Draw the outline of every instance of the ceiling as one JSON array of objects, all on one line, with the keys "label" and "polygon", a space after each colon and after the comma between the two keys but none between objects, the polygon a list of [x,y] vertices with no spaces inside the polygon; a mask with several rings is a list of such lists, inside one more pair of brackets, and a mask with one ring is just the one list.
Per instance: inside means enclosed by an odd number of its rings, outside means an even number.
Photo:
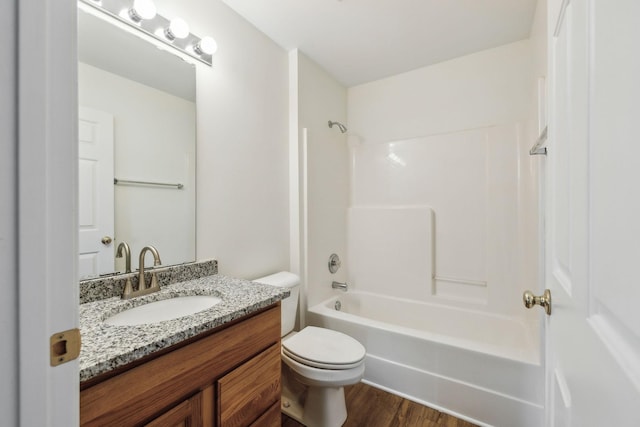
[{"label": "ceiling", "polygon": [[528,38],[537,0],[222,0],[286,50],[297,48],[320,65],[347,87],[379,79],[497,46]]}]

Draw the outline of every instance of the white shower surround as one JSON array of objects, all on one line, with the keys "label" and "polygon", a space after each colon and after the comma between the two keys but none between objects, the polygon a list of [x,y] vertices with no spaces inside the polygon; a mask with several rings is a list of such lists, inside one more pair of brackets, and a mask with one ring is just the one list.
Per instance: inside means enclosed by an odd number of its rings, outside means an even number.
[{"label": "white shower surround", "polygon": [[[521,300],[523,286],[531,286],[536,276],[529,273],[524,259],[527,247],[536,245],[527,236],[529,213],[523,210],[530,195],[521,179],[525,125],[516,123],[385,143],[363,144],[352,148],[352,206],[348,210],[348,257],[349,292],[310,307],[307,319],[312,324],[342,331],[361,341],[367,350],[365,381],[379,387],[482,425],[535,427],[543,423],[544,378],[538,315],[523,308]],[[342,312],[334,309],[336,299],[342,303]]]},{"label": "white shower surround", "polygon": [[471,307],[477,310],[535,320],[520,304],[522,291],[535,285],[535,275],[523,274],[524,249],[533,244],[523,233],[529,214],[518,202],[529,197],[520,180],[519,146],[523,146],[523,125],[511,124],[376,144],[362,144],[352,149],[351,206],[347,211],[348,244],[347,261],[349,282],[359,290],[423,301],[440,300],[455,306]]},{"label": "white shower surround", "polygon": [[[359,340],[367,349],[364,382],[482,425],[536,427],[543,424],[543,383],[539,380],[544,374],[539,358],[537,334],[527,324],[508,317],[357,291],[348,291],[309,308],[307,320],[311,324],[343,332]],[[342,304],[339,312],[334,307],[337,300]]]},{"label": "white shower surround", "polygon": [[[536,47],[528,40],[524,40],[348,89],[349,146],[351,155],[350,198],[348,209],[348,256],[345,260],[349,283],[358,290],[466,308],[523,319],[539,327],[539,316],[523,309],[521,298],[523,290],[538,288],[538,245],[537,160],[528,155],[528,149],[538,135],[536,101],[537,77],[532,69]],[[406,258],[420,259],[419,269],[406,263]],[[389,284],[394,277],[403,279]],[[315,298],[309,305],[322,301]]]},{"label": "white shower surround", "polygon": [[[301,155],[302,246],[304,265],[301,322],[340,330],[362,341],[368,352],[365,378],[369,383],[484,425],[542,425],[544,386],[539,332],[540,314],[525,310],[521,301],[522,289],[537,287],[537,177],[526,147],[537,134],[531,96],[535,78],[531,71],[531,46],[526,40],[348,89],[348,144],[336,144],[314,127],[332,112],[333,103],[324,98],[300,99],[300,109],[316,120],[299,120],[299,127],[309,129],[300,145],[309,149]],[[464,164],[474,168],[474,190],[482,189],[483,195],[464,190],[469,181],[455,184],[462,191],[452,205],[438,194],[436,198],[420,195],[422,182],[436,181],[444,188],[445,177],[430,176],[424,171],[425,161],[444,170],[456,166],[455,154],[465,154]],[[381,222],[377,228],[392,235],[395,225],[404,229],[404,238],[372,241],[366,226],[354,234],[354,211],[372,209],[392,216],[401,212],[392,222]],[[361,305],[372,319],[334,310],[330,281],[346,279]],[[300,87],[311,86],[326,93],[336,85],[317,76],[318,70],[306,61],[300,69]],[[357,247],[383,247],[396,256],[392,262],[359,252]],[[482,204],[482,217],[456,217],[456,208],[469,207],[471,201]],[[336,276],[328,273],[325,257],[338,251],[344,266]],[[471,231],[469,243],[459,238],[464,234],[442,236],[437,233],[455,231],[460,219]],[[411,271],[402,268],[402,253],[417,256],[424,262]],[[419,308],[409,326],[402,325],[402,315],[395,319],[385,318],[392,313],[408,313],[412,308]],[[350,172],[334,165],[349,146]],[[409,247],[403,244],[412,229],[412,221],[421,234]],[[510,334],[510,344],[491,346],[490,340]],[[348,184],[349,198],[344,197],[345,185],[327,185],[326,178]],[[432,320],[431,327],[421,330],[425,309]],[[456,283],[434,280],[434,276],[469,280]],[[370,230],[375,230],[376,218],[368,216]],[[420,218],[419,211],[432,212]],[[514,336],[529,337],[519,341]]]}]

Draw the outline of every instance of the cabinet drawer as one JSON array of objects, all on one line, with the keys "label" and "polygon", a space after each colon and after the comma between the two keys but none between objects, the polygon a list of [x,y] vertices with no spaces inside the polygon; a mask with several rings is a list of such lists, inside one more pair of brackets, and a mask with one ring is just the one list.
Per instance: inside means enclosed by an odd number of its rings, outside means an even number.
[{"label": "cabinet drawer", "polygon": [[269,409],[276,403],[279,405],[281,389],[280,376],[281,371],[280,350],[280,343],[274,345],[220,379],[217,383],[219,402],[219,427],[235,427],[248,426]]},{"label": "cabinet drawer", "polygon": [[202,416],[202,402],[203,393],[201,392],[166,412],[151,422],[144,425],[144,427],[202,427],[203,423]]},{"label": "cabinet drawer", "polygon": [[260,418],[251,424],[251,427],[281,427],[282,423],[281,408],[281,404],[279,400],[260,417]]}]

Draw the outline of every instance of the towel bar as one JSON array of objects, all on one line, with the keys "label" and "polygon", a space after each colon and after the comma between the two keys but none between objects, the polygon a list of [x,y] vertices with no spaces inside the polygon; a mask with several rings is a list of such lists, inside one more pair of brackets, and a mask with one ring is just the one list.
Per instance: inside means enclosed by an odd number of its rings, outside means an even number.
[{"label": "towel bar", "polygon": [[541,133],[533,147],[530,149],[529,154],[532,155],[547,155],[547,148],[541,146],[546,142],[547,138],[547,127],[545,127]]}]

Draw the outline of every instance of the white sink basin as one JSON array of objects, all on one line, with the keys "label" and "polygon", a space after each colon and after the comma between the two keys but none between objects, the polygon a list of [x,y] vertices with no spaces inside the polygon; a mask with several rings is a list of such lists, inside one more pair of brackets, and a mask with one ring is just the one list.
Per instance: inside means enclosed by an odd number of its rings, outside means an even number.
[{"label": "white sink basin", "polygon": [[106,319],[105,323],[115,326],[130,326],[154,323],[173,319],[197,313],[212,307],[222,301],[221,299],[213,296],[198,295],[196,296],[189,296],[177,297],[154,302],[132,308],[114,315]]}]

